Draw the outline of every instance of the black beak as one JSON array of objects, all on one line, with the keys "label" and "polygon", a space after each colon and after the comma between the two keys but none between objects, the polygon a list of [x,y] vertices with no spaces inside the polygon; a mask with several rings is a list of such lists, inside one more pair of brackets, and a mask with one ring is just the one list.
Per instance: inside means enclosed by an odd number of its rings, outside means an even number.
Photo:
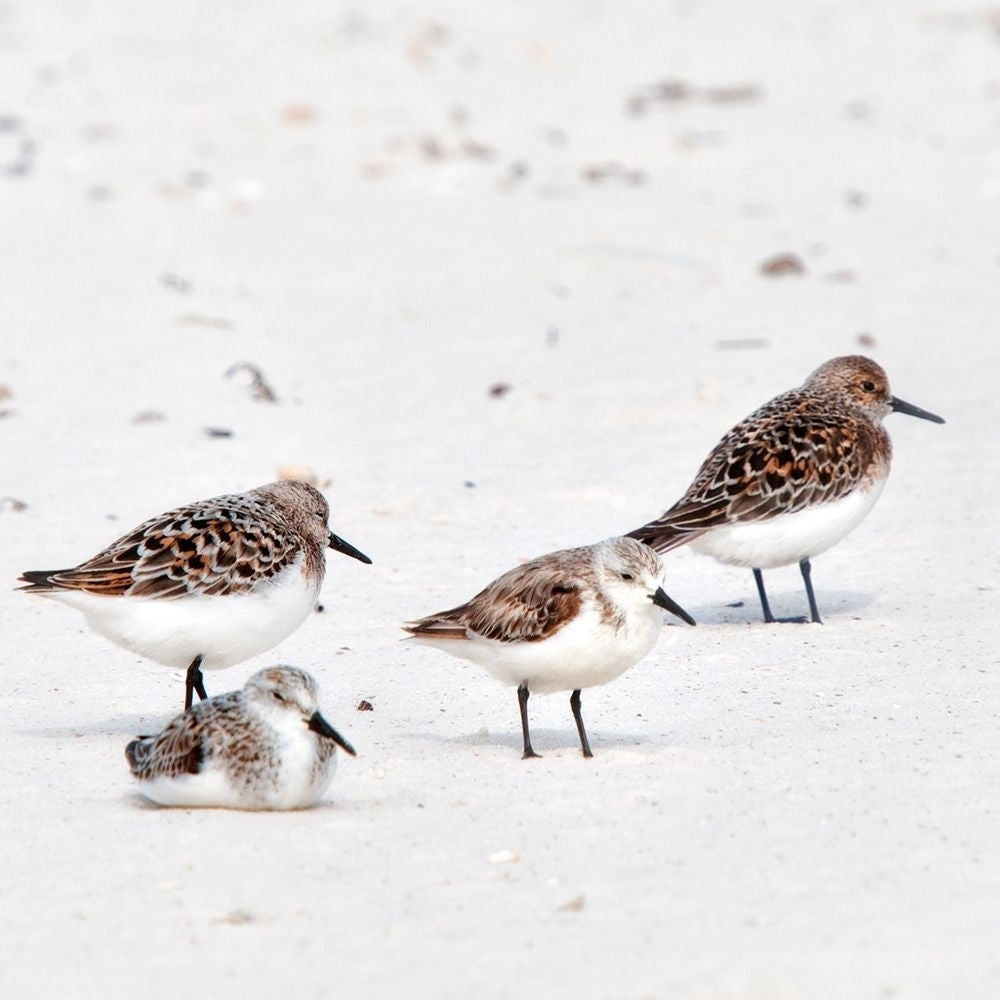
[{"label": "black beak", "polygon": [[325,719],[318,710],[310,718],[307,724],[309,729],[321,736],[332,740],[342,748],[347,753],[352,756],[356,756],[355,750]]},{"label": "black beak", "polygon": [[669,597],[661,587],[658,587],[654,594],[649,595],[653,603],[668,611],[688,624],[693,626],[697,623],[688,613]]},{"label": "black beak", "polygon": [[904,401],[896,397],[891,397],[890,404],[892,410],[940,424],[944,424],[945,420],[941,417],[920,408]]},{"label": "black beak", "polygon": [[328,543],[329,547],[358,560],[366,564],[371,564],[372,560],[364,554],[344,540],[330,531]]}]

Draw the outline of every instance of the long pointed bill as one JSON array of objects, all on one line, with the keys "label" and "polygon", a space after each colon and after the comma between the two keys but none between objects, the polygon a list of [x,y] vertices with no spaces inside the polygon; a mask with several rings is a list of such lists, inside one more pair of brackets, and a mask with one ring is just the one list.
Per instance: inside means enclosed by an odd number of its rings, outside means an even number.
[{"label": "long pointed bill", "polygon": [[371,564],[372,560],[367,556],[338,536],[330,531],[328,543],[329,547],[358,560],[366,564]]},{"label": "long pointed bill", "polygon": [[892,410],[940,424],[944,424],[945,420],[941,417],[920,408],[896,397],[891,397],[890,404]]},{"label": "long pointed bill", "polygon": [[307,725],[309,729],[315,732],[319,735],[332,740],[342,748],[347,753],[352,756],[356,756],[355,750],[325,719],[318,710],[310,718]]},{"label": "long pointed bill", "polygon": [[658,587],[654,594],[649,595],[653,603],[662,608],[668,611],[688,624],[693,626],[697,623],[688,613],[669,597],[661,587]]}]

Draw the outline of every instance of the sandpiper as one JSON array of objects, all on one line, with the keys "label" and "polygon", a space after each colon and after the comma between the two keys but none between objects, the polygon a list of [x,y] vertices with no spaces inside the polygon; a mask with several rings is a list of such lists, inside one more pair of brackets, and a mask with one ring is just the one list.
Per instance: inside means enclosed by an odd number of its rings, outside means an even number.
[{"label": "sandpiper", "polygon": [[405,625],[412,638],[478,664],[503,683],[517,687],[525,759],[538,756],[531,746],[527,709],[529,694],[571,690],[570,703],[585,758],[592,755],[581,713],[581,689],[612,681],[650,651],[662,626],[662,608],[694,626],[694,620],[662,590],[662,562],[653,550],[628,538],[614,538],[593,545],[554,552],[521,565],[504,574],[465,604]]},{"label": "sandpiper", "polygon": [[762,570],[798,562],[803,578],[813,623],[821,621],[811,581],[811,558],[836,544],[863,520],[878,499],[888,476],[892,451],[890,439],[881,421],[893,410],[942,424],[944,419],[891,395],[886,374],[877,363],[860,355],[830,359],[813,372],[802,386],[779,395],[735,426],[710,453],[684,496],[658,518],[628,534],[662,553],[685,544],[724,563],[752,568],[765,622],[775,622],[764,587]]},{"label": "sandpiper", "polygon": [[167,666],[187,669],[184,708],[191,707],[194,692],[206,699],[202,671],[228,667],[269,649],[292,633],[313,610],[325,572],[324,548],[329,547],[368,564],[372,560],[328,529],[329,506],[321,493],[306,482],[283,480],[245,492],[199,501],[149,519],[82,564],[65,570],[25,572],[19,579],[28,585],[19,589],[56,600],[82,611],[91,628],[118,644]]}]

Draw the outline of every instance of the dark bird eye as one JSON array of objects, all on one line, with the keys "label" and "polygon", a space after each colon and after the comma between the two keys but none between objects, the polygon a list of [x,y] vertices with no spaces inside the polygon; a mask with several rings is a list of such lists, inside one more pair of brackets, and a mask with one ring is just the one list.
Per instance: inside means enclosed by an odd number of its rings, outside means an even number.
[{"label": "dark bird eye", "polygon": [[281,703],[285,703],[286,699],[281,693],[277,691],[273,691],[272,693],[275,699]]},{"label": "dark bird eye", "polygon": [[872,381],[866,380],[861,383],[861,388],[867,392],[871,392],[875,391],[876,386]]},{"label": "dark bird eye", "polygon": [[630,581],[634,580],[634,576],[631,574],[623,571],[620,575],[623,581]]}]

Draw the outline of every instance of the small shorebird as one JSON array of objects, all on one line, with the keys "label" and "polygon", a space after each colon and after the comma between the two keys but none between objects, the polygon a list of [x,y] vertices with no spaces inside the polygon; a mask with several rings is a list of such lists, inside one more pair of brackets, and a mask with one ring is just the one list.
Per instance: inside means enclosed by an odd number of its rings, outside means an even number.
[{"label": "small shorebird", "polygon": [[329,504],[319,491],[305,482],[284,479],[241,494],[225,495],[189,504],[148,520],[76,568],[51,571],[26,571],[19,579],[28,585],[19,589],[60,601],[83,612],[89,626],[115,643],[167,666],[186,669],[185,709],[191,707],[194,692],[206,699],[202,670],[226,668],[271,648],[296,630],[314,607],[325,572],[324,548],[330,547],[368,564],[372,560],[328,529]]},{"label": "small shorebird", "polygon": [[844,356],[826,362],[813,372],[802,386],[779,395],[735,426],[710,453],[684,496],[658,518],[628,534],[662,553],[685,544],[724,563],[752,568],[765,621],[774,622],[764,586],[762,570],[798,562],[800,566],[813,623],[821,621],[811,581],[811,558],[834,546],[864,519],[879,497],[888,476],[892,451],[890,439],[881,422],[892,410],[942,424],[944,419],[891,395],[886,374],[877,363],[863,356]]},{"label": "small shorebird", "polygon": [[355,757],[355,750],[324,718],[317,707],[317,684],[309,674],[297,668],[276,666],[255,673],[242,689],[204,700],[172,720],[160,734],[138,738],[128,744],[124,752],[142,793],[155,802],[170,806],[199,806],[257,810],[284,810],[311,807],[325,792],[336,770],[336,746]]},{"label": "small shorebird", "polygon": [[405,625],[412,638],[484,667],[497,680],[517,687],[525,759],[538,756],[531,746],[527,709],[529,694],[571,690],[570,703],[585,758],[592,756],[581,713],[580,690],[613,680],[643,657],[653,646],[662,625],[662,607],[693,626],[695,621],[665,593],[661,585],[662,563],[653,550],[627,538],[614,538],[593,545],[555,552],[528,562],[504,574],[465,604]]}]

